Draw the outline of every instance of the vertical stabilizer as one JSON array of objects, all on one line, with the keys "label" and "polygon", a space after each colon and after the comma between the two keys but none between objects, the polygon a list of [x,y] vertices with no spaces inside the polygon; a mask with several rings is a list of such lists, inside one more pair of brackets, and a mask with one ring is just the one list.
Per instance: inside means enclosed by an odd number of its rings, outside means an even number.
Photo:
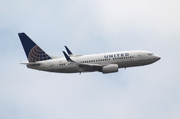
[{"label": "vertical stabilizer", "polygon": [[37,44],[36,46],[36,42],[35,44],[25,33],[18,33],[20,39],[25,52],[28,60],[30,62],[34,62],[46,60],[52,59],[49,55],[44,52]]}]

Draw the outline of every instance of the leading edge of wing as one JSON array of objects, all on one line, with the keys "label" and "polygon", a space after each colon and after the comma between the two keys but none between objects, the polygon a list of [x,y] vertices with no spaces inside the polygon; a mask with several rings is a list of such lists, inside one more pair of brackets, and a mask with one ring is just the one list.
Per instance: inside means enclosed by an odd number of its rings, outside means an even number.
[{"label": "leading edge of wing", "polygon": [[66,53],[66,52],[63,51],[63,53],[65,57],[68,62],[73,62],[77,64],[79,68],[81,68],[85,70],[92,69],[95,71],[99,71],[99,69],[100,69],[104,66],[100,64],[92,64],[88,63],[84,64],[82,63],[78,63],[72,60]]}]

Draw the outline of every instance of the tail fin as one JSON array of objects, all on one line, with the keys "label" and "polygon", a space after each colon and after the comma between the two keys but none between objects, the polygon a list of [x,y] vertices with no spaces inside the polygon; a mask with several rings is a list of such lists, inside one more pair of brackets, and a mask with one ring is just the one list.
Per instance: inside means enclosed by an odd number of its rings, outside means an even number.
[{"label": "tail fin", "polygon": [[20,39],[25,52],[28,60],[29,62],[33,62],[46,60],[53,59],[47,54],[37,45],[24,33],[18,33]]}]

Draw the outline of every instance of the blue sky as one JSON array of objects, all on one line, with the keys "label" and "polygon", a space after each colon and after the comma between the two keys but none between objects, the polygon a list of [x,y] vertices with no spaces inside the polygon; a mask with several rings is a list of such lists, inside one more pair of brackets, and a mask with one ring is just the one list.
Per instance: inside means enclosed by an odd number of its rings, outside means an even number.
[{"label": "blue sky", "polygon": [[[179,67],[180,55],[178,52],[180,49],[180,33],[180,23],[179,8],[180,2],[176,0],[139,0],[135,1],[131,0],[124,1],[114,0],[89,0],[85,1],[81,0],[69,0],[63,1],[59,0],[49,1],[40,0],[38,1],[26,0],[22,1],[18,0],[0,0],[0,53],[4,55],[1,56],[0,81],[0,119],[47,119],[51,118],[58,119],[72,119],[76,118],[81,119],[101,119],[120,119],[157,119],[161,118],[166,119],[180,119],[180,96],[179,92],[180,79]],[[142,67],[120,69],[118,73],[104,75],[97,72],[93,73],[73,74],[60,74],[37,71],[25,68],[27,67],[18,63],[26,59],[26,57],[17,34],[20,32],[25,32],[44,50],[49,54],[57,56],[63,56],[62,52],[65,44],[76,54],[87,54],[101,52],[128,50],[149,50],[162,57],[162,59],[154,64]]]}]

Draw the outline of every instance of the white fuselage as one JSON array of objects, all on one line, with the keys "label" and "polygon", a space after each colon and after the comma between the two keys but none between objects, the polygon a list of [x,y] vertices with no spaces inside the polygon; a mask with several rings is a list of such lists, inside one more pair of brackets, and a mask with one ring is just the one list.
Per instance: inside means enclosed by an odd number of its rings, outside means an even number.
[{"label": "white fuselage", "polygon": [[48,60],[42,61],[38,61],[39,65],[27,65],[28,68],[30,68],[45,71],[61,73],[68,73],[87,72],[92,72],[96,70],[91,69],[87,69],[85,70],[81,68],[78,67],[77,63],[92,65],[101,65],[103,66],[111,64],[117,64],[118,66],[118,68],[123,68],[130,67],[147,65],[155,62],[159,60],[161,58],[148,51],[121,51],[119,52],[113,52],[96,54],[86,55],[72,56],[69,58],[78,63],[68,62],[65,57],[63,58],[59,58]]}]

